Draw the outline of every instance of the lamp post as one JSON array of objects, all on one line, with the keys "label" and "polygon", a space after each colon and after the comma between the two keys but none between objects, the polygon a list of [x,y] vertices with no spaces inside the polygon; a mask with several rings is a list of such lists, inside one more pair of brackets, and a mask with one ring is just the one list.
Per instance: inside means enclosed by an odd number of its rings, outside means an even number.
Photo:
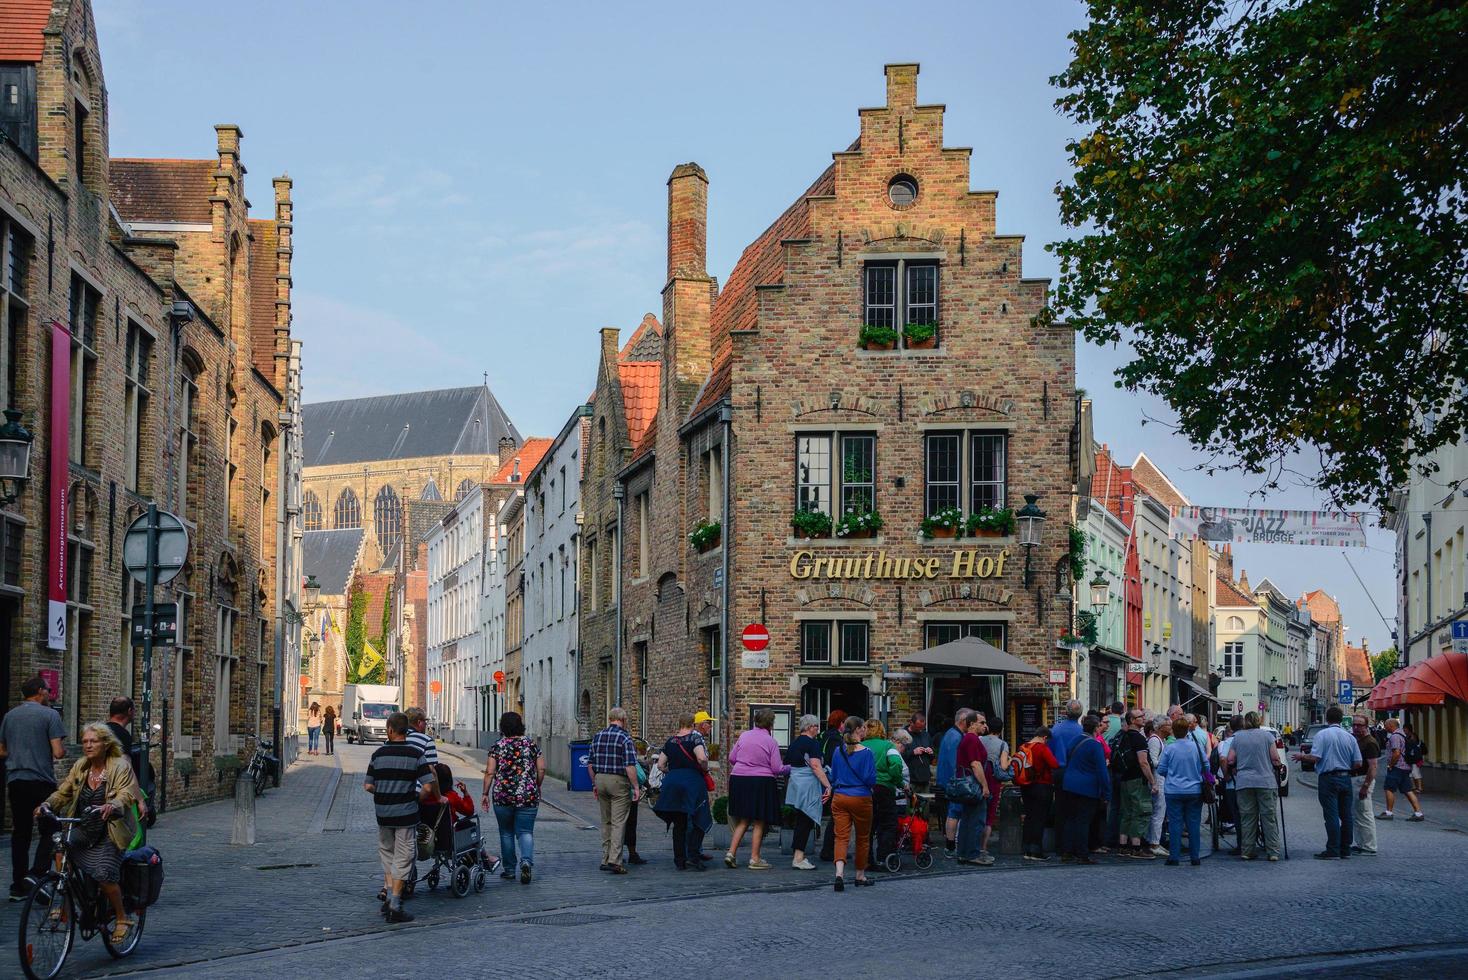
[{"label": "lamp post", "polygon": [[1091,605],[1093,609],[1099,608],[1104,609],[1109,603],[1109,581],[1099,567],[1090,585]]},{"label": "lamp post", "polygon": [[29,479],[33,434],[19,423],[23,413],[15,409],[6,409],[4,413],[6,421],[0,428],[0,499],[6,507],[16,501]]},{"label": "lamp post", "polygon": [[303,592],[307,605],[314,608],[319,601],[321,591],[321,587],[315,576],[308,574],[306,583],[303,588]]},{"label": "lamp post", "polygon": [[1031,560],[1033,549],[1041,542],[1041,531],[1047,515],[1036,505],[1038,494],[1025,494],[1026,503],[1016,514],[1019,531],[1019,542],[1026,550],[1024,583],[1026,587],[1032,585],[1032,571]]}]

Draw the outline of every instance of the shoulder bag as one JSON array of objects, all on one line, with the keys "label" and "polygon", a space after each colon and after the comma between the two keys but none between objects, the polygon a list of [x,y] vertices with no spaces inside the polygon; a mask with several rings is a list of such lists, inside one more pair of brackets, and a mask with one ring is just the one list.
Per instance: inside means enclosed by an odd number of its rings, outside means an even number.
[{"label": "shoulder bag", "polygon": [[1189,736],[1189,740],[1193,743],[1199,759],[1202,778],[1201,790],[1202,802],[1206,804],[1216,804],[1215,777],[1203,756],[1201,746]]},{"label": "shoulder bag", "polygon": [[696,758],[688,750],[685,743],[682,739],[677,739],[677,743],[680,749],[686,757],[688,757],[701,772],[707,790],[711,792],[716,788],[714,779],[709,771],[698,764]]}]

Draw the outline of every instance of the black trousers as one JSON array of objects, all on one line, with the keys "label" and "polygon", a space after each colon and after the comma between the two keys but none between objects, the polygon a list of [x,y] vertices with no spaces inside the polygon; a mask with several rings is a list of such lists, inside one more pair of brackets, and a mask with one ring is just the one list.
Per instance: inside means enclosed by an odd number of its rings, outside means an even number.
[{"label": "black trousers", "polygon": [[640,806],[639,802],[632,802],[629,808],[624,833],[624,843],[629,854],[637,854],[637,819]]},{"label": "black trousers", "polygon": [[1063,836],[1062,852],[1078,858],[1088,858],[1088,836],[1094,824],[1094,818],[1098,812],[1102,812],[1097,799],[1062,791],[1065,804],[1066,814]]},{"label": "black trousers", "polygon": [[802,853],[806,852],[811,833],[815,830],[816,824],[805,812],[797,809],[795,815],[793,830],[793,851]]},{"label": "black trousers", "polygon": [[326,754],[334,754],[334,740],[335,734],[334,729],[334,725],[329,724],[323,727],[323,732],[325,740],[325,750]]},{"label": "black trousers", "polygon": [[698,829],[688,814],[679,812],[672,815],[672,833],[675,865],[681,869],[689,863],[699,863],[700,857],[704,834],[702,830]]},{"label": "black trousers", "polygon": [[873,791],[873,846],[876,866],[880,866],[885,859],[895,848],[897,825],[896,797],[894,788],[878,784]]},{"label": "black trousers", "polygon": [[1044,833],[1050,823],[1053,798],[1053,786],[1036,784],[1021,787],[1024,811],[1022,836],[1024,854],[1044,854]]},{"label": "black trousers", "polygon": [[[20,885],[27,874],[41,875],[49,869],[53,851],[50,834],[43,832],[37,833],[34,812],[57,788],[54,784],[37,780],[21,780],[10,779],[6,788],[13,821],[11,852],[13,884]],[[30,860],[30,848],[33,836],[38,838],[34,861]]]},{"label": "black trousers", "polygon": [[826,817],[821,840],[820,860],[827,863],[834,861],[834,818],[828,813]]}]

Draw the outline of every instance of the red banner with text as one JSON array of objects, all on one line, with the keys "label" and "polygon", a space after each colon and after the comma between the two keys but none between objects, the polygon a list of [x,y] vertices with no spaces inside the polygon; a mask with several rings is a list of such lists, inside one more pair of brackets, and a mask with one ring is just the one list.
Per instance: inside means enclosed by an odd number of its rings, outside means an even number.
[{"label": "red banner with text", "polygon": [[49,499],[47,592],[48,604],[48,650],[66,650],[67,549],[69,504],[70,371],[71,337],[66,327],[53,321],[51,336],[51,373],[48,447],[49,451]]}]

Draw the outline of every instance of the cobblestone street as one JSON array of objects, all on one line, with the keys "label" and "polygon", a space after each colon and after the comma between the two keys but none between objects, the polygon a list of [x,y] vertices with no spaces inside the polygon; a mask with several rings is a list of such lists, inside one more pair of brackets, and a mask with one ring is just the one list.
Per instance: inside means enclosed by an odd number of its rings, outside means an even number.
[{"label": "cobblestone street", "polygon": [[[771,849],[772,871],[675,872],[662,822],[643,811],[640,849],[652,862],[619,879],[596,871],[599,838],[592,799],[550,783],[536,828],[536,879],[529,887],[493,878],[484,893],[463,898],[423,889],[408,903],[416,922],[385,927],[373,899],[380,880],[369,798],[359,789],[368,749],[340,744],[340,771],[331,757],[307,757],[258,802],[258,842],[252,849],[228,845],[233,804],[215,804],[167,814],[151,836],[168,863],[163,901],[150,912],[142,948],[130,961],[111,961],[99,942],[78,945],[67,975],[116,975],[140,971],[248,978],[269,970],[368,978],[403,972],[424,956],[473,976],[688,975],[724,963],[721,975],[768,975],[770,963],[821,959],[824,968],[855,976],[911,972],[913,951],[919,949],[934,972],[958,970],[981,948],[986,971],[1029,976],[1073,975],[1082,963],[1096,976],[1309,974],[1346,968],[1356,977],[1403,971],[1442,976],[1468,965],[1468,845],[1462,807],[1442,806],[1443,816],[1419,825],[1399,821],[1379,825],[1382,856],[1339,864],[1313,861],[1324,837],[1314,793],[1301,782],[1285,807],[1292,860],[1276,865],[1211,856],[1199,870],[1117,859],[1089,869],[1029,865],[1005,856],[991,869],[961,870],[941,858],[932,871],[880,876],[877,888],[834,895],[827,871],[796,873]],[[479,754],[443,745],[441,755],[477,795]],[[1199,909],[1228,909],[1228,926],[1199,926]],[[0,931],[12,937],[19,905],[0,911]],[[1123,899],[1133,911],[1122,925],[1112,912]]]}]

